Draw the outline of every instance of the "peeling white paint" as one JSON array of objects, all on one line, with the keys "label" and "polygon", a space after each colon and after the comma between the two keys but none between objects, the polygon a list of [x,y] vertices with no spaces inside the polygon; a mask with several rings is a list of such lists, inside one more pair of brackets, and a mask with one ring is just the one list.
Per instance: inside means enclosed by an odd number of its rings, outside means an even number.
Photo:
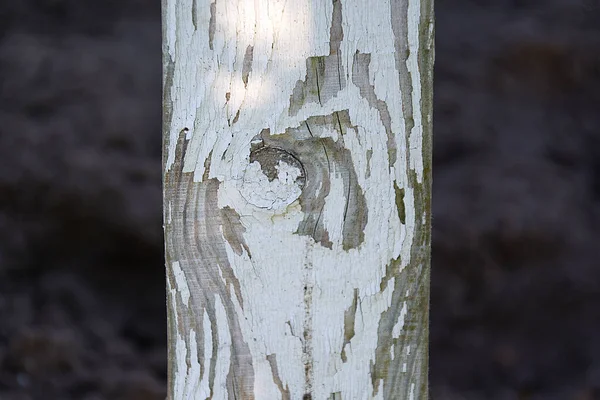
[{"label": "peeling white paint", "polygon": [[198,398],[198,392],[200,380],[200,366],[198,358],[197,346],[198,344],[195,331],[192,328],[189,333],[189,339],[188,343],[189,353],[189,364],[186,377],[184,393],[182,399],[194,399]]},{"label": "peeling white paint", "polygon": [[190,296],[190,292],[185,275],[178,261],[174,261],[172,264],[172,269],[174,274],[176,286],[176,290],[181,297],[183,304],[188,305],[189,300]]},{"label": "peeling white paint", "polygon": [[209,377],[210,366],[212,353],[213,349],[213,345],[211,323],[208,315],[205,309],[203,317],[204,347],[204,358],[203,363],[204,369],[204,373],[203,373],[194,399],[205,399],[210,396]]},{"label": "peeling white paint", "polygon": [[[420,104],[421,104],[421,77],[417,57],[417,51],[410,51],[407,62],[407,66],[411,76],[413,90],[412,91],[413,114],[414,126],[410,134],[410,161],[412,169],[416,172],[418,183],[423,182],[423,166],[422,147],[423,129]],[[420,34],[419,24],[421,13],[421,0],[408,0],[408,13],[409,17],[407,21],[408,40],[409,48],[413,49],[417,49],[419,45],[419,32]]]},{"label": "peeling white paint", "polygon": [[[406,358],[407,360],[410,355],[410,345],[407,345],[406,348]],[[402,368],[403,372],[407,372],[407,365],[408,365],[405,361]]]},{"label": "peeling white paint", "polygon": [[[186,343],[181,334],[178,331],[175,335],[175,358],[176,362],[175,369],[176,372],[172,388],[173,394],[176,399],[184,398],[185,384],[188,375],[186,358],[187,354],[187,348]],[[172,309],[176,309],[176,301],[177,289],[172,287],[171,280],[167,276],[167,289],[171,304]],[[178,317],[176,313],[174,316],[174,321],[175,325],[178,325]]]},{"label": "peeling white paint", "polygon": [[343,221],[345,208],[342,206],[346,200],[346,192],[344,189],[344,182],[338,171],[334,167],[330,177],[330,186],[329,195],[326,197],[323,212],[323,219],[324,225],[329,234],[330,239],[338,248],[341,248],[342,242],[342,237]]},{"label": "peeling white paint", "polygon": [[167,223],[170,224],[172,223],[172,202],[169,201],[167,204]]},{"label": "peeling white paint", "polygon": [[248,165],[240,182],[240,192],[245,199],[252,205],[256,207],[274,210],[276,212],[281,212],[290,204],[294,202],[301,194],[301,188],[295,181],[301,175],[301,171],[296,167],[280,161],[276,168],[278,172],[277,178],[270,181],[268,177],[262,171],[260,163],[256,161]]},{"label": "peeling white paint", "polygon": [[217,332],[219,341],[218,350],[219,350],[216,362],[214,385],[214,399],[227,399],[227,378],[230,366],[231,358],[231,347],[232,343],[225,309],[219,296],[215,294],[215,305]]},{"label": "peeling white paint", "polygon": [[407,314],[407,304],[408,303],[404,302],[399,316],[397,321],[393,328],[392,333],[393,338],[399,338],[403,330],[405,322],[405,318]]},{"label": "peeling white paint", "polygon": [[[227,380],[232,360],[232,340],[227,312],[233,312],[249,350],[254,376],[254,393],[257,400],[282,397],[266,357],[276,355],[279,379],[293,399],[300,399],[309,388],[314,400],[325,399],[338,391],[343,399],[383,399],[384,382],[380,380],[377,395],[373,395],[371,366],[375,361],[381,315],[391,308],[395,277],[391,277],[383,290],[381,284],[390,263],[399,258],[402,269],[409,264],[416,220],[413,190],[408,186],[410,166],[421,183],[423,176],[420,68],[418,62],[420,0],[409,0],[408,41],[411,52],[406,63],[412,79],[413,127],[406,140],[399,75],[396,69],[389,0],[370,1],[366,12],[364,0],[341,0],[344,40],[340,43],[339,62],[345,74],[351,74],[354,54],[370,53],[369,81],[378,99],[387,104],[398,160],[389,168],[388,139],[379,111],[370,105],[350,78],[345,79],[347,85],[326,101],[305,103],[294,115],[290,115],[290,96],[298,82],[306,79],[307,57],[329,56],[333,3],[310,0],[278,1],[219,0],[215,2],[215,30],[211,50],[208,30],[212,0],[165,0],[166,54],[175,61],[170,92],[173,111],[168,129],[167,172],[174,166],[177,139],[185,127],[188,144],[182,171],[193,173],[196,183],[206,179],[205,162],[209,160],[208,178],[219,180],[218,208],[231,207],[238,215],[244,231],[241,238],[251,251],[239,254],[223,239],[228,262],[239,284],[243,307],[232,292],[233,310],[226,310],[219,294],[214,297],[217,337],[213,337],[209,315],[203,310],[201,336],[193,330],[176,338],[177,371],[174,399],[203,399],[210,394],[208,373],[215,339],[217,344],[213,399],[227,399]],[[249,163],[250,143],[265,129],[274,137],[301,125],[311,117],[329,115],[346,109],[353,128],[342,133],[326,128],[316,134],[343,144],[348,153],[369,212],[363,240],[357,248],[343,249],[348,173],[333,165],[330,170],[328,191],[321,219],[332,248],[296,233],[305,216],[299,200],[303,190],[297,182],[301,169],[281,161],[277,166],[277,179],[269,180],[258,161]],[[189,307],[192,294],[178,259],[171,263],[175,287],[169,287],[172,301],[178,296]],[[359,295],[351,340],[345,344],[345,313],[356,289]],[[409,302],[404,302],[392,332],[394,339],[402,336]],[[404,190],[405,224],[401,224],[396,205],[394,182]],[[254,49],[247,84],[242,81],[242,61],[249,45]],[[308,344],[311,350],[310,377],[305,370]],[[168,203],[167,222],[172,223],[172,205]],[[203,349],[204,358],[198,361],[197,348]],[[409,395],[414,398],[415,387],[412,383]],[[319,181],[318,194],[324,189]],[[341,360],[344,347],[346,362]]]},{"label": "peeling white paint", "polygon": [[186,382],[188,378],[189,371],[188,371],[186,362],[187,350],[187,344],[181,335],[177,335],[176,339],[176,343],[175,356],[177,360],[177,364],[175,380],[174,387],[174,398],[183,399],[186,388]]},{"label": "peeling white paint", "polygon": [[[296,235],[290,236],[296,240],[297,251],[292,254],[276,245],[268,251],[260,251],[253,255],[252,260],[237,255],[231,248],[227,249],[228,257],[240,282],[244,305],[244,309],[234,300],[239,318],[243,336],[249,338],[247,342],[250,348],[255,369],[255,382],[262,382],[261,392],[268,390],[263,385],[272,386],[271,390],[276,390],[266,356],[270,354],[277,354],[279,374],[284,386],[288,385],[291,393],[300,394],[304,392],[304,368],[301,360],[303,337],[303,286],[298,284],[303,282],[303,269],[309,238]],[[254,228],[245,236],[247,244],[250,248],[258,247],[264,237],[275,238],[290,234],[292,228],[297,227],[300,219],[289,225],[290,231],[284,231],[285,224],[269,224],[270,218],[260,219],[260,223],[252,216],[242,216],[242,223]],[[293,244],[287,240],[288,246]]]}]

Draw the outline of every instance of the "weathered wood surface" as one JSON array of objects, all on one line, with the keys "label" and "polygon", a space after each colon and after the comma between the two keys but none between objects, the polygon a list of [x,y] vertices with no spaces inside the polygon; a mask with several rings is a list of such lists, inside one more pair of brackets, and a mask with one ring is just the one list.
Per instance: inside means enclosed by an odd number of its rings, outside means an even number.
[{"label": "weathered wood surface", "polygon": [[169,399],[315,399],[427,399],[430,218],[433,21],[432,0],[163,0],[164,70],[164,211],[169,318]]}]

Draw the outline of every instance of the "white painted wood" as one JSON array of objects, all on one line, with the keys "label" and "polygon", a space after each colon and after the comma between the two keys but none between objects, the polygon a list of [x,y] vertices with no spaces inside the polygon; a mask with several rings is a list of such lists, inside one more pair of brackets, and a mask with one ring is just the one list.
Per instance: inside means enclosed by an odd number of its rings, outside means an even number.
[{"label": "white painted wood", "polygon": [[427,399],[430,214],[431,89],[433,52],[433,14],[431,0],[163,0],[164,126],[164,196],[169,322],[169,399],[315,399]]}]

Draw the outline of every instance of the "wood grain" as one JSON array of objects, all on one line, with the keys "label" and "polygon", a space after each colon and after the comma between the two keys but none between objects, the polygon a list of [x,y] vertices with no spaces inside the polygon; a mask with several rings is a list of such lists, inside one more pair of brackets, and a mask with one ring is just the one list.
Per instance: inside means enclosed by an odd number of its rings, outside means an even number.
[{"label": "wood grain", "polygon": [[430,220],[433,13],[431,0],[295,0],[163,0],[164,130],[164,218],[169,315],[169,399],[427,399]]}]

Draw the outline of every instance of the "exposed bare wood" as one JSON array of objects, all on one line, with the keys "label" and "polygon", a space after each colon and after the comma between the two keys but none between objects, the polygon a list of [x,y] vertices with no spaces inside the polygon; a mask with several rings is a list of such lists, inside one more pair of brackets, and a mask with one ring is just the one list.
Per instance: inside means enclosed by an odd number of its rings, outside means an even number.
[{"label": "exposed bare wood", "polygon": [[169,315],[169,399],[306,399],[427,399],[430,218],[433,21],[432,0],[163,0],[164,128],[164,214]]}]

